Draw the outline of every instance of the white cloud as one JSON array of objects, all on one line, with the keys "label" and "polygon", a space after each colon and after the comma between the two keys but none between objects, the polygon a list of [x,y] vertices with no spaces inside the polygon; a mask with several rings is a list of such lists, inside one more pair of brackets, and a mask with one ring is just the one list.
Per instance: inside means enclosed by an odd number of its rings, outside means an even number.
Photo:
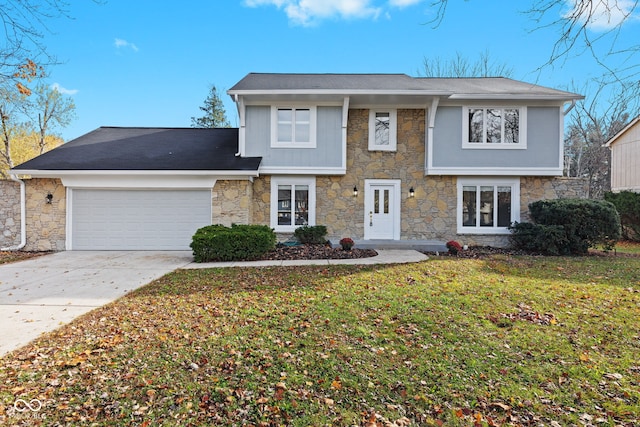
[{"label": "white cloud", "polygon": [[389,4],[394,7],[397,7],[402,8],[415,5],[423,1],[421,0],[389,0]]},{"label": "white cloud", "polygon": [[[312,25],[318,21],[324,19],[336,17],[345,19],[364,18],[377,18],[381,12],[381,8],[372,6],[370,0],[245,0],[245,5],[251,7],[255,7],[267,5],[271,5],[275,6],[279,9],[283,9],[292,23],[304,26]],[[400,0],[402,2],[415,1],[417,0]]]},{"label": "white cloud", "polygon": [[76,94],[80,91],[76,89],[67,89],[62,86],[58,83],[54,83],[49,87],[54,90],[58,91],[60,94],[69,95],[74,95]]},{"label": "white cloud", "polygon": [[595,31],[606,31],[614,28],[618,26],[628,19],[634,17],[633,14],[636,4],[636,0],[593,0],[589,2],[578,0],[566,0],[571,10],[564,15],[565,18],[578,17],[579,22],[586,22],[588,28]]},{"label": "white cloud", "polygon": [[138,47],[134,44],[127,41],[123,39],[117,38],[115,38],[114,44],[116,48],[120,49],[121,48],[129,48],[135,52],[138,52]]}]

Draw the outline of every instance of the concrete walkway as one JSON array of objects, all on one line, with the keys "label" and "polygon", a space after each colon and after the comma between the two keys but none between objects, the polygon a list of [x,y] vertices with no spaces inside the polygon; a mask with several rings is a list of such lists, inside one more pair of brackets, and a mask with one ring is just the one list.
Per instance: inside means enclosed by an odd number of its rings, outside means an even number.
[{"label": "concrete walkway", "polygon": [[379,255],[371,258],[338,260],[281,261],[266,261],[195,264],[190,251],[69,251],[55,253],[15,263],[0,265],[0,357],[13,350],[25,345],[45,332],[51,331],[85,313],[119,298],[127,293],[179,268],[245,267],[352,264],[383,264],[416,262],[428,259],[424,254],[411,250],[378,250]]},{"label": "concrete walkway", "polygon": [[394,249],[392,250],[377,250],[378,255],[374,257],[353,259],[331,259],[309,260],[287,260],[247,261],[220,262],[202,263],[191,263],[181,268],[187,269],[215,268],[228,267],[253,267],[276,266],[324,265],[365,265],[384,264],[407,263],[419,262],[428,259],[426,255],[415,250],[404,250]]}]

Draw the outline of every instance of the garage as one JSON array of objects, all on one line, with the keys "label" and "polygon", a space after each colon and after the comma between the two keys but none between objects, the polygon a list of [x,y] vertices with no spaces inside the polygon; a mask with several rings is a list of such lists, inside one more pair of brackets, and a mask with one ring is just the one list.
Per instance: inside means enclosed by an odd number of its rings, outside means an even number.
[{"label": "garage", "polygon": [[200,227],[211,224],[211,191],[200,189],[134,189],[118,190],[96,189],[72,189],[70,193],[71,249],[76,250],[188,250],[194,232]]}]

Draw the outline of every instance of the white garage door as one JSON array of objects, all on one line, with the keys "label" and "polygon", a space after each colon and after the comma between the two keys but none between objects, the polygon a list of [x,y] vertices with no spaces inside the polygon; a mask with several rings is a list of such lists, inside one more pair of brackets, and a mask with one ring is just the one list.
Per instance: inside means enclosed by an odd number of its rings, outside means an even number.
[{"label": "white garage door", "polygon": [[95,190],[73,189],[72,194],[71,241],[73,250],[189,250],[192,236],[197,229],[211,223],[211,190]]}]

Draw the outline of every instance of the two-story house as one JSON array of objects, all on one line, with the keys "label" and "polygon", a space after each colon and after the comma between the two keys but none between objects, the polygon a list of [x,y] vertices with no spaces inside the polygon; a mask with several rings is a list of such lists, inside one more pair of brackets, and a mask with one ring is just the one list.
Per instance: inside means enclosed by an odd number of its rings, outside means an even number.
[{"label": "two-story house", "polygon": [[199,227],[213,223],[263,223],[286,235],[302,225],[326,225],[332,242],[344,237],[381,243],[457,240],[465,244],[506,246],[510,223],[527,219],[527,204],[534,200],[571,196],[575,189],[562,176],[564,116],[581,95],[503,78],[415,78],[401,74],[249,74],[227,91],[238,107],[239,128],[227,129],[100,128],[13,169],[14,176],[30,176],[26,186],[26,246],[33,249],[188,249],[191,235]]}]

